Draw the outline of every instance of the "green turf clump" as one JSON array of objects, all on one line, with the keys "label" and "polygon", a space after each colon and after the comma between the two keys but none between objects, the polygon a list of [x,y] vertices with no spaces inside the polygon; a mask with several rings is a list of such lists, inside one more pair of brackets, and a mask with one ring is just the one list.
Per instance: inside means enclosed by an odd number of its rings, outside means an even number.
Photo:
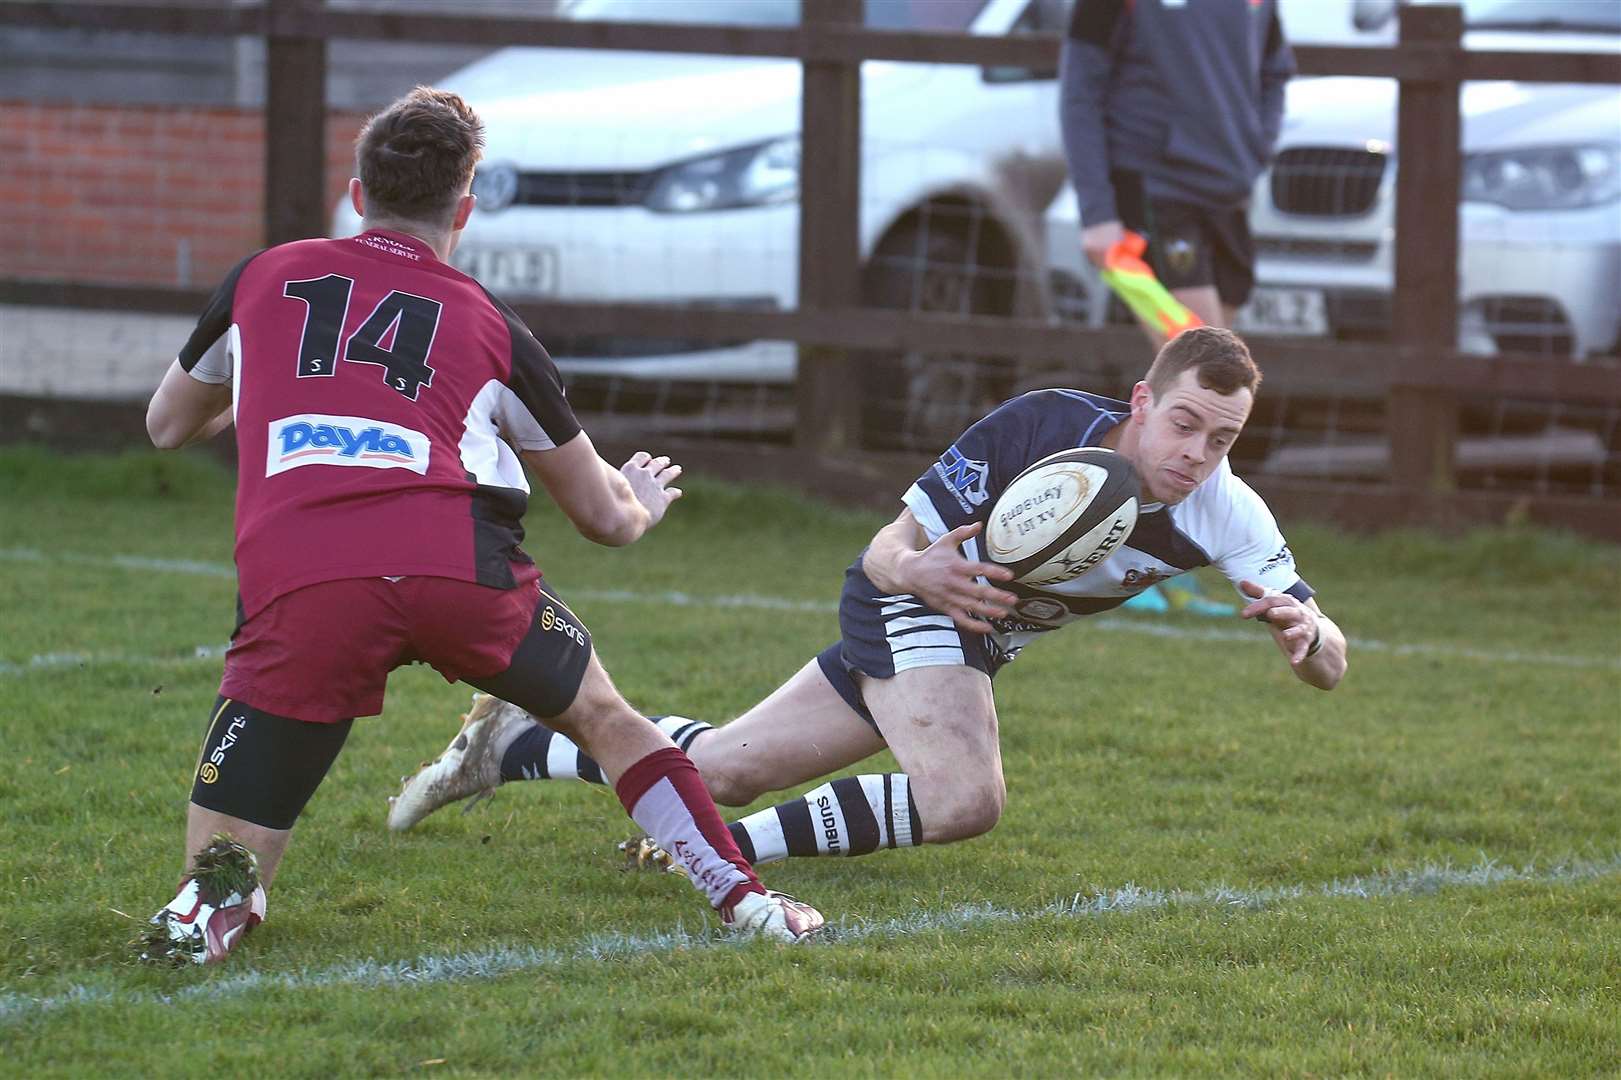
[{"label": "green turf clump", "polygon": [[197,882],[201,898],[210,905],[220,906],[229,901],[233,894],[245,900],[258,886],[257,859],[249,849],[224,834],[216,834],[206,846],[195,855],[192,866],[192,877]]}]

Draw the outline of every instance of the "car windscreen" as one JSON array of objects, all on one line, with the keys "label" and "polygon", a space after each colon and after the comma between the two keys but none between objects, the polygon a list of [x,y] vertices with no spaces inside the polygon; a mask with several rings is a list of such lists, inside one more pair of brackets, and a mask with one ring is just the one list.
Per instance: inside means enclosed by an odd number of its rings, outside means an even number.
[{"label": "car windscreen", "polygon": [[1466,5],[1467,28],[1471,30],[1512,30],[1525,31],[1621,33],[1621,0],[1479,0]]},{"label": "car windscreen", "polygon": [[[583,20],[595,20],[781,26],[795,25],[800,21],[801,0],[685,0],[679,4],[666,0],[577,0],[562,11],[565,17]],[[965,31],[985,4],[985,0],[865,0],[865,25],[882,29],[946,31]]]}]

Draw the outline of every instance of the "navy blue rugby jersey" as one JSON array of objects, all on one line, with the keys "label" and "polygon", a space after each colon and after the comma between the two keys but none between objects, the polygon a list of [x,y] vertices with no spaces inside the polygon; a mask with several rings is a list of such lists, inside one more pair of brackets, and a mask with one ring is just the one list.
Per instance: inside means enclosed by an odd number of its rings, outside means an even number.
[{"label": "navy blue rugby jersey", "polygon": [[[1314,593],[1297,571],[1294,558],[1272,514],[1258,494],[1234,474],[1226,460],[1180,504],[1143,503],[1134,532],[1106,560],[1077,579],[1037,588],[1014,582],[1003,586],[1021,597],[1013,612],[996,622],[998,646],[1014,653],[1036,633],[1049,631],[1081,617],[1114,608],[1155,583],[1206,566],[1215,566],[1236,586],[1246,579],[1305,600]],[[965,431],[902,497],[932,542],[951,529],[976,521],[986,523],[1001,491],[1029,465],[1063,449],[1099,445],[1107,433],[1130,414],[1129,403],[1071,389],[1035,390],[1007,402]],[[983,558],[977,536],[962,546],[966,557],[977,561]]]}]

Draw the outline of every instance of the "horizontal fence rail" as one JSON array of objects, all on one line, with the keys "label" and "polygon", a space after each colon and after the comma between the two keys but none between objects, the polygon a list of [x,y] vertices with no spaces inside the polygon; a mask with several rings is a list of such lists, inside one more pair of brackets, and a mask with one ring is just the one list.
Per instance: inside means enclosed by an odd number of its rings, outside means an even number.
[{"label": "horizontal fence rail", "polygon": [[[545,336],[567,337],[595,335],[610,327],[621,335],[688,339],[719,344],[749,339],[788,340],[823,348],[884,351],[917,350],[1012,355],[1038,361],[1059,361],[1078,373],[1140,369],[1146,348],[1139,332],[1127,327],[1087,329],[1045,320],[985,316],[965,317],[862,308],[784,311],[679,308],[665,305],[545,300],[510,304],[516,312]],[[1265,383],[1296,393],[1329,392],[1381,396],[1393,387],[1441,390],[1465,386],[1473,393],[1539,398],[1621,399],[1621,370],[1601,365],[1553,363],[1541,357],[1442,355],[1412,345],[1302,343],[1293,339],[1270,339],[1266,346]],[[193,316],[204,307],[211,290],[0,279],[0,304]]]}]

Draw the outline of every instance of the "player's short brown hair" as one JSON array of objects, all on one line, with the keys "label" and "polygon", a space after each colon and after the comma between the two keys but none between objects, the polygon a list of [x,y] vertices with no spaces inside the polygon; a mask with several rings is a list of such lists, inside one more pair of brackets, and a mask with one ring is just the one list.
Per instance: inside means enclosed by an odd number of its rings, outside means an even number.
[{"label": "player's short brown hair", "polygon": [[1246,388],[1253,394],[1261,384],[1262,374],[1242,339],[1230,330],[1207,325],[1184,330],[1161,348],[1144,379],[1157,399],[1187,370],[1196,368],[1198,385],[1228,396]]},{"label": "player's short brown hair", "polygon": [[484,147],[484,127],[476,113],[457,94],[420,85],[369,119],[356,139],[357,170],[365,192],[368,217],[447,224],[460,195],[464,193]]}]

